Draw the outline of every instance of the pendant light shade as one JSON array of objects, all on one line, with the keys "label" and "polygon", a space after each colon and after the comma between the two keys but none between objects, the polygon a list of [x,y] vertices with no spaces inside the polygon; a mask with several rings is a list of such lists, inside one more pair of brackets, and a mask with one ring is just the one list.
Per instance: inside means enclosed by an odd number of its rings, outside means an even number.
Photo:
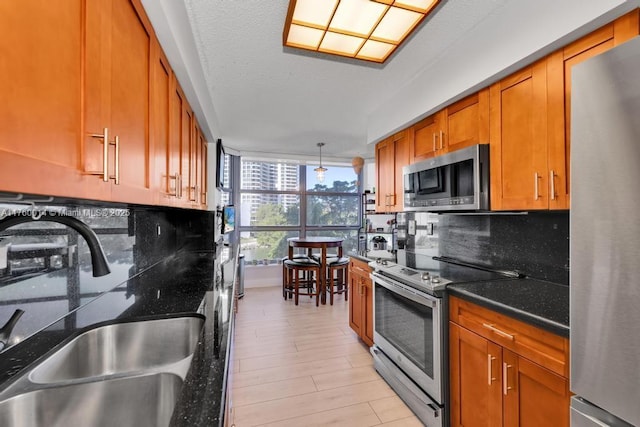
[{"label": "pendant light shade", "polygon": [[327,170],[327,168],[322,167],[322,148],[325,144],[321,142],[316,144],[319,148],[320,152],[320,158],[319,167],[315,168],[314,170],[316,173],[317,181],[321,183],[324,181],[324,175]]}]

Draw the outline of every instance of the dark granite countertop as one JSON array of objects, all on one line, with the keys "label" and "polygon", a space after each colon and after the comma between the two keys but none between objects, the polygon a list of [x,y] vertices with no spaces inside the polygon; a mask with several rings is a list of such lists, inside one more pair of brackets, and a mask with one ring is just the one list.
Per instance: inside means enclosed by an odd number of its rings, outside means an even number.
[{"label": "dark granite countertop", "polygon": [[365,253],[361,252],[357,252],[351,251],[353,252],[348,252],[347,256],[363,261],[368,263],[369,262],[374,261],[374,259],[367,258]]},{"label": "dark granite countertop", "polygon": [[448,285],[447,289],[448,293],[501,313],[531,324],[565,337],[569,337],[569,286],[527,278],[523,278]]},{"label": "dark granite countertop", "polygon": [[130,278],[85,304],[65,315],[57,321],[0,354],[0,391],[6,388],[25,369],[38,362],[55,350],[81,333],[102,324],[197,313],[205,315],[205,324],[171,421],[171,427],[221,425],[224,406],[227,370],[227,350],[232,322],[233,289],[234,277],[226,278],[224,282],[216,281],[215,255],[213,251],[185,252],[170,256],[139,272],[132,269]]}]

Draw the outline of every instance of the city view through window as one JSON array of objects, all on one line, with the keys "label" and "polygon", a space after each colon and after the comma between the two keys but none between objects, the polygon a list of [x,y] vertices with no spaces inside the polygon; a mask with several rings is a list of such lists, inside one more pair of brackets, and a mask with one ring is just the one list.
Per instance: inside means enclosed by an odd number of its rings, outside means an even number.
[{"label": "city view through window", "polygon": [[313,167],[293,162],[279,161],[271,162],[246,159],[241,159],[240,164],[239,207],[236,208],[240,234],[240,246],[246,262],[257,264],[271,264],[276,263],[287,255],[288,247],[287,238],[301,236],[336,236],[344,238],[343,247],[345,252],[356,249],[360,214],[360,198],[357,183],[358,178],[351,166],[329,166],[323,182],[318,182]]}]

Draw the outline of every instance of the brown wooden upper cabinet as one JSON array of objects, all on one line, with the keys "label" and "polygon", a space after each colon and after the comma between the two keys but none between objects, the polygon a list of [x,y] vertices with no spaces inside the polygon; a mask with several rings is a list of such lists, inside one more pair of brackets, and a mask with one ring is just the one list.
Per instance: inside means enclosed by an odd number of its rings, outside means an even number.
[{"label": "brown wooden upper cabinet", "polygon": [[150,98],[153,43],[155,39],[154,32],[139,0],[110,0],[96,2],[86,1],[85,110],[85,124],[83,138],[84,172],[98,172],[97,179],[111,184],[111,200],[148,204],[154,202],[149,179],[151,165],[149,140],[151,107]]},{"label": "brown wooden upper cabinet", "polygon": [[[3,122],[0,133],[0,191],[144,204],[168,204],[166,193],[175,192],[175,183],[171,178],[176,163],[171,122],[171,85],[173,74],[156,38],[152,27],[139,0],[120,0],[45,2],[34,0],[24,0],[18,8],[11,2],[0,2],[0,46],[4,66],[0,68],[0,87],[3,97],[0,112]],[[202,177],[203,165],[198,172]]]},{"label": "brown wooden upper cabinet", "polygon": [[424,119],[412,126],[409,130],[411,134],[411,163],[480,143],[489,143],[489,89],[484,89],[452,104],[435,114]]},{"label": "brown wooden upper cabinet", "polygon": [[571,127],[571,70],[573,66],[590,58],[606,51],[640,34],[640,28],[639,11],[636,9],[611,23],[566,46],[550,55],[547,62],[549,89],[549,146],[561,152],[549,154],[555,158],[564,158],[565,179],[557,191],[566,190],[557,199],[550,202],[550,209],[568,209],[570,205],[570,198],[569,189],[571,141],[570,131]]},{"label": "brown wooden upper cabinet", "polygon": [[[564,159],[549,159],[549,151],[547,137],[547,116],[548,112],[547,89],[547,69],[546,58],[504,79],[490,87],[491,114],[490,119],[490,161],[491,209],[496,210],[520,210],[549,209],[549,199],[563,193],[556,188],[565,178]],[[550,192],[555,190],[555,195],[550,197]]]},{"label": "brown wooden upper cabinet", "polygon": [[[81,145],[82,117],[82,49],[84,41],[83,28],[83,1],[47,2],[28,0],[19,3],[19,8],[15,2],[0,2],[0,51],[2,55],[2,65],[0,69],[0,92],[3,98],[0,104],[0,115],[2,122],[0,134],[0,191],[66,196],[88,195],[87,185],[95,179],[82,173]],[[108,198],[108,191],[96,190],[96,198]]]},{"label": "brown wooden upper cabinet", "polygon": [[28,0],[17,6],[10,2],[0,4],[0,42],[5,66],[1,77],[3,98],[1,116],[6,119],[0,132],[0,159],[3,165],[0,177],[2,191],[142,203],[153,203],[149,180],[150,59],[153,30],[138,0],[81,1],[47,2]]},{"label": "brown wooden upper cabinet", "polygon": [[398,212],[403,210],[403,185],[402,168],[409,164],[410,156],[410,144],[407,135],[407,131],[401,131],[382,141],[376,145],[376,181],[377,185],[376,196],[376,212]]}]

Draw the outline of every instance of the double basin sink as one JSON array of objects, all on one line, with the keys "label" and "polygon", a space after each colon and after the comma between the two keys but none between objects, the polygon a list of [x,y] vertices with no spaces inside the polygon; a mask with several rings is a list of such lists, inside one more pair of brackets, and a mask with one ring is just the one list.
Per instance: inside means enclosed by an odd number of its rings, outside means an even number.
[{"label": "double basin sink", "polygon": [[0,393],[0,426],[22,427],[85,426],[168,426],[204,324],[204,317],[199,315],[119,323],[98,327],[80,334],[15,380],[12,384]]}]

